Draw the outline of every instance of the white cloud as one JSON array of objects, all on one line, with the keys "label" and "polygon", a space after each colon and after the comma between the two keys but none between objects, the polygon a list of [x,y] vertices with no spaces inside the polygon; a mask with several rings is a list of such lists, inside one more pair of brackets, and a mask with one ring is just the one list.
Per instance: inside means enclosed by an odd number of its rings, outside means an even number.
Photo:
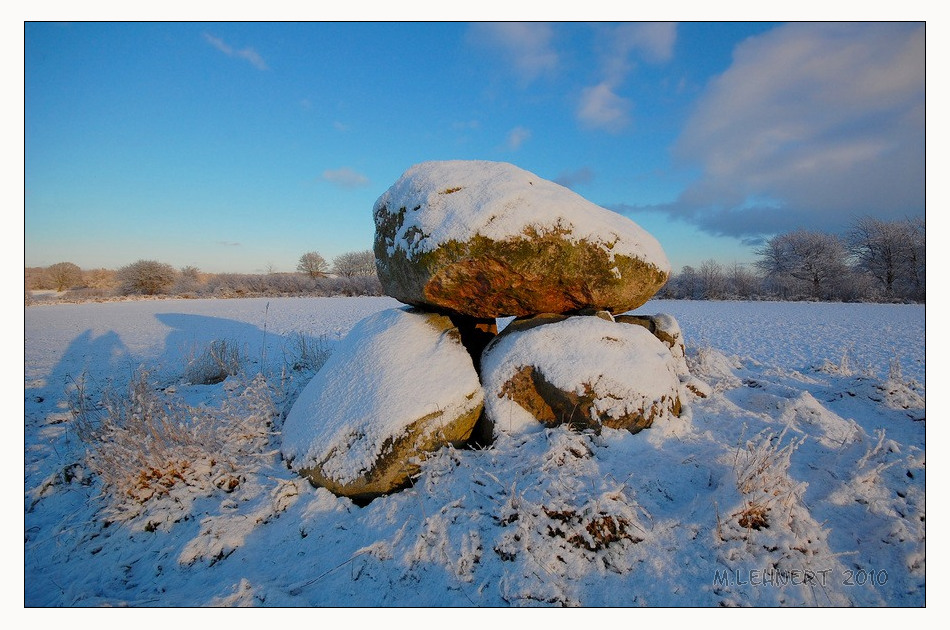
[{"label": "white cloud", "polygon": [[268,66],[264,60],[257,51],[249,47],[237,50],[226,43],[222,39],[205,32],[202,37],[216,49],[230,57],[234,57],[245,60],[259,70],[269,70]]},{"label": "white cloud", "polygon": [[343,167],[338,169],[326,170],[322,173],[322,179],[326,181],[337,185],[341,187],[350,189],[355,188],[365,187],[369,185],[370,181],[368,177],[348,167]]},{"label": "white cloud", "polygon": [[648,22],[646,23],[632,23],[619,26],[617,30],[617,41],[622,50],[639,50],[647,61],[660,63],[670,61],[673,55],[673,50],[677,35],[677,24],[668,22]]},{"label": "white cloud", "polygon": [[506,145],[509,151],[516,151],[526,140],[530,138],[531,134],[530,130],[520,126],[518,126],[511,130],[507,136]]},{"label": "white cloud", "polygon": [[633,102],[616,94],[611,84],[607,82],[603,82],[595,86],[582,89],[580,103],[577,113],[579,119],[586,127],[601,129],[612,132],[617,132],[627,127],[631,122],[630,110]]},{"label": "white cloud", "polygon": [[[920,24],[902,23],[826,24],[798,23],[783,26],[739,44],[734,52],[732,67],[709,83],[674,149],[681,161],[701,167],[703,176],[682,194],[673,211],[696,222],[713,232],[745,235],[803,226],[832,229],[863,213],[897,217],[924,210],[924,27]],[[773,199],[769,206],[757,206],[752,199]]]},{"label": "white cloud", "polygon": [[582,89],[577,115],[583,126],[617,132],[628,127],[632,120],[631,111],[633,104],[631,100],[621,97],[617,93],[636,66],[636,61],[640,59],[650,62],[659,63],[669,61],[672,57],[677,32],[675,23],[650,22],[646,23],[629,23],[599,29],[598,40],[600,44],[600,73],[603,78],[599,84]]},{"label": "white cloud", "polygon": [[476,45],[490,49],[501,54],[523,81],[528,82],[557,69],[559,58],[553,46],[553,30],[550,24],[532,22],[528,23],[507,22],[509,23],[476,23],[471,26],[468,33],[468,40]]},{"label": "white cloud", "polygon": [[604,37],[605,45],[601,56],[606,80],[616,83],[622,82],[633,68],[634,56],[652,63],[662,63],[672,59],[677,33],[676,23],[654,22],[646,23],[625,23],[607,31]]}]

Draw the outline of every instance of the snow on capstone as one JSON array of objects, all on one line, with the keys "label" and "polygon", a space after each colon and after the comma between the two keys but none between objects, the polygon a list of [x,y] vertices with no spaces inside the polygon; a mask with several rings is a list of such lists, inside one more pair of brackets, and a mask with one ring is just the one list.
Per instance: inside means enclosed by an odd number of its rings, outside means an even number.
[{"label": "snow on capstone", "polygon": [[283,428],[282,452],[296,471],[317,467],[321,475],[341,485],[352,484],[374,469],[381,457],[389,455],[395,442],[406,435],[411,425],[420,432],[411,439],[416,443],[438,439],[437,435],[456,419],[469,416],[473,426],[481,406],[483,395],[472,361],[447,317],[400,308],[382,311],[358,322],[301,394],[288,415]]},{"label": "snow on capstone", "polygon": [[594,204],[568,189],[508,163],[484,161],[431,161],[411,166],[377,201],[374,206],[376,267],[386,293],[406,303],[456,312],[478,318],[572,312],[590,308],[621,312],[641,306],[668,280],[671,266],[658,241],[632,220]]},{"label": "snow on capstone", "polygon": [[[375,207],[407,208],[406,219],[397,233],[397,239],[390,247],[390,253],[407,243],[412,251],[429,251],[452,240],[467,241],[477,234],[497,240],[522,235],[526,227],[557,226],[571,230],[571,239],[602,243],[614,254],[622,254],[641,259],[668,273],[672,267],[656,239],[632,220],[594,204],[569,189],[508,163],[501,162],[456,160],[423,162],[408,169],[398,181],[377,200]],[[446,188],[446,182],[453,182],[453,187]]]}]

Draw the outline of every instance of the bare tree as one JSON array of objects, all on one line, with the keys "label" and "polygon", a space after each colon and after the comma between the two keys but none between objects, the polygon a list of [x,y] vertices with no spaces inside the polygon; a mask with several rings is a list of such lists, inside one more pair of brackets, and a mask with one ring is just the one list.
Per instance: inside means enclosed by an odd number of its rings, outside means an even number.
[{"label": "bare tree", "polygon": [[70,262],[61,262],[49,266],[46,270],[46,275],[51,286],[58,291],[62,291],[75,286],[82,282],[82,272],[79,266]]},{"label": "bare tree", "polygon": [[116,271],[103,268],[98,268],[85,271],[83,275],[83,282],[85,286],[96,289],[110,289],[116,287]]},{"label": "bare tree", "polygon": [[303,254],[300,258],[297,266],[297,270],[308,275],[312,278],[321,277],[325,275],[327,264],[324,258],[318,253],[314,251]]},{"label": "bare tree", "polygon": [[189,265],[181,268],[172,291],[176,294],[191,293],[197,291],[201,284],[201,272],[197,267]]},{"label": "bare tree", "polygon": [[743,265],[735,262],[729,272],[729,276],[727,281],[730,293],[735,296],[746,299],[758,294],[760,290],[760,279],[751,271]]},{"label": "bare tree", "polygon": [[866,215],[856,220],[847,234],[850,252],[854,257],[858,268],[866,271],[878,281],[886,298],[892,298],[895,294],[895,286],[904,265],[910,254],[910,236],[904,225],[892,222],[886,222]]},{"label": "bare tree", "polygon": [[925,232],[922,218],[890,222],[866,216],[856,220],[848,233],[849,250],[854,258],[857,268],[870,274],[876,281],[886,299],[909,297],[923,300],[925,265],[924,267]]},{"label": "bare tree", "polygon": [[911,297],[918,301],[925,301],[925,292],[926,272],[925,256],[926,246],[925,222],[923,217],[909,218],[907,222],[911,237],[911,247],[909,263],[909,277],[911,285]]},{"label": "bare tree", "polygon": [[136,262],[121,268],[116,273],[116,278],[120,285],[120,291],[125,294],[140,294],[153,295],[166,292],[175,283],[177,272],[171,265],[151,260],[140,260]]},{"label": "bare tree", "polygon": [[767,244],[755,252],[762,257],[755,265],[769,278],[781,282],[790,278],[803,283],[803,290],[813,298],[833,297],[831,289],[834,282],[845,275],[848,269],[845,263],[846,251],[843,241],[834,235],[802,230],[778,235],[768,240]]},{"label": "bare tree", "polygon": [[677,292],[679,298],[686,299],[699,299],[701,296],[701,289],[700,280],[695,269],[691,266],[687,265],[682,268],[681,272],[677,277]]},{"label": "bare tree", "polygon": [[333,265],[334,270],[338,275],[346,277],[359,276],[371,276],[376,274],[376,260],[374,252],[370,250],[362,250],[364,251],[350,252],[342,254],[334,258]]},{"label": "bare tree", "polygon": [[699,271],[699,275],[702,286],[702,297],[705,299],[720,299],[724,296],[726,287],[724,271],[722,265],[713,259],[708,259],[701,264]]}]

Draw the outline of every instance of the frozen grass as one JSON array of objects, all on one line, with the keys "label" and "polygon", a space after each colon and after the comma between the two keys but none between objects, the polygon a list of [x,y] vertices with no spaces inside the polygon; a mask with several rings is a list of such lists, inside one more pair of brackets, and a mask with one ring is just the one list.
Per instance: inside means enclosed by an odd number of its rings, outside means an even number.
[{"label": "frozen grass", "polygon": [[286,366],[295,371],[308,371],[315,372],[319,370],[329,358],[331,351],[325,335],[316,338],[300,333],[291,336],[291,340],[284,349],[284,362]]},{"label": "frozen grass", "polygon": [[[264,301],[146,302],[28,309],[26,323],[24,601],[29,606],[188,606],[215,605],[312,606],[828,606],[919,606],[926,605],[924,348],[922,308],[898,306],[661,303],[645,310],[674,313],[684,331],[689,368],[709,386],[705,398],[689,397],[683,416],[636,434],[605,429],[600,436],[558,428],[502,439],[482,450],[443,449],[424,461],[412,487],[361,507],[308,484],[276,457],[280,419],[319,361],[308,360],[330,350],[364,315],[394,306],[390,299],[271,300],[263,336]],[[183,340],[228,338],[250,350],[239,374],[212,386],[181,383]],[[61,384],[86,370],[73,405],[86,442],[78,442]],[[151,367],[149,377],[137,372],[128,388],[129,364]]]},{"label": "frozen grass", "polygon": [[742,496],[743,506],[734,516],[741,528],[757,530],[769,527],[771,521],[783,514],[787,515],[792,503],[799,498],[803,488],[791,480],[788,473],[792,454],[804,438],[793,438],[782,446],[787,430],[777,435],[771,431],[766,431],[747,442],[743,448],[737,449],[734,467],[737,488]]},{"label": "frozen grass", "polygon": [[[144,529],[168,528],[187,511],[196,496],[208,495],[217,491],[232,492],[255,471],[266,454],[274,410],[268,385],[262,377],[231,383],[220,407],[193,407],[171,394],[159,391],[147,372],[141,371],[136,374],[124,393],[108,391],[99,405],[91,405],[81,385],[76,392],[72,409],[77,435],[88,446],[86,464],[102,481],[102,487],[108,498],[107,519],[129,522]],[[177,504],[180,509],[167,509]]]},{"label": "frozen grass", "polygon": [[244,354],[237,342],[225,339],[214,339],[202,352],[193,352],[184,371],[184,379],[187,383],[208,385],[220,383],[230,376],[236,375],[241,371],[246,359]]}]

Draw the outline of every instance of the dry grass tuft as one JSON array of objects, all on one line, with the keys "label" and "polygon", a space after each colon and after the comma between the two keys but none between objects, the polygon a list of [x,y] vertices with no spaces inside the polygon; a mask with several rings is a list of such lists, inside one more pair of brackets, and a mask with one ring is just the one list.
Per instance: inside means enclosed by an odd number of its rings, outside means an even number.
[{"label": "dry grass tuft", "polygon": [[332,354],[325,337],[313,338],[300,333],[293,337],[289,348],[284,348],[285,363],[294,371],[318,371]]},{"label": "dry grass tuft", "polygon": [[[136,373],[125,393],[106,392],[100,406],[93,408],[81,394],[74,400],[72,411],[78,435],[87,446],[87,464],[102,480],[104,493],[110,498],[111,520],[130,521],[156,507],[165,499],[164,508],[176,510],[180,519],[196,497],[209,495],[220,490],[231,493],[256,469],[267,454],[271,424],[275,411],[268,385],[261,376],[232,387],[219,408],[193,407],[159,390],[150,382],[148,372]],[[175,522],[176,518],[163,518],[159,522]]]},{"label": "dry grass tuft", "polygon": [[761,530],[770,526],[770,516],[774,508],[781,507],[783,512],[787,512],[792,502],[796,499],[799,488],[790,478],[788,474],[792,454],[802,442],[803,438],[790,440],[785,446],[781,446],[787,431],[777,435],[772,432],[766,432],[747,442],[745,448],[737,449],[734,466],[737,488],[743,497],[743,507],[733,515],[741,527],[747,530]]},{"label": "dry grass tuft", "polygon": [[220,383],[230,376],[238,375],[241,371],[245,360],[244,354],[235,342],[223,339],[219,339],[211,342],[207,348],[201,353],[193,353],[185,369],[184,378],[188,383],[208,385]]}]

